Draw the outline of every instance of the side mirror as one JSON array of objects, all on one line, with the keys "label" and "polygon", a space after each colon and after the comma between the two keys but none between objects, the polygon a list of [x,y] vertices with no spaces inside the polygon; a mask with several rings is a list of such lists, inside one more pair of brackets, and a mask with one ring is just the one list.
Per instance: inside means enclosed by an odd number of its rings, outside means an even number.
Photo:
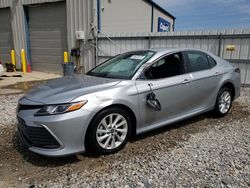
[{"label": "side mirror", "polygon": [[155,98],[155,94],[152,92],[148,94],[147,97],[147,105],[152,108],[158,111],[161,111],[161,105],[159,101]]}]

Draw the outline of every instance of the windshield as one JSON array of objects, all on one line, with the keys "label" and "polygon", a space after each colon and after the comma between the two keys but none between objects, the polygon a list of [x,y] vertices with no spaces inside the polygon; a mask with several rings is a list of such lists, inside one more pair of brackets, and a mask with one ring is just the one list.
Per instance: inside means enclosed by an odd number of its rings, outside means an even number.
[{"label": "windshield", "polygon": [[154,55],[154,52],[150,51],[138,51],[136,52],[130,52],[119,55],[112,58],[101,64],[87,73],[89,75],[101,77],[111,78],[124,79],[131,79],[138,69]]}]

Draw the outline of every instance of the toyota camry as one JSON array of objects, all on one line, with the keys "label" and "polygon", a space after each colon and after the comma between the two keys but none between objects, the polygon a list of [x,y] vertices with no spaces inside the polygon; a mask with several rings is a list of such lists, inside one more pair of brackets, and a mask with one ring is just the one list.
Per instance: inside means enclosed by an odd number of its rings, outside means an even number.
[{"label": "toyota camry", "polygon": [[36,153],[47,156],[64,156],[89,151],[101,154],[110,154],[118,151],[123,148],[131,136],[139,134],[174,123],[211,110],[219,117],[225,116],[230,110],[233,102],[240,94],[240,70],[224,60],[210,53],[194,49],[153,49],[128,52],[116,56],[99,65],[84,75],[74,75],[52,80],[33,89],[19,100],[17,111],[18,126],[21,142],[30,150]]}]

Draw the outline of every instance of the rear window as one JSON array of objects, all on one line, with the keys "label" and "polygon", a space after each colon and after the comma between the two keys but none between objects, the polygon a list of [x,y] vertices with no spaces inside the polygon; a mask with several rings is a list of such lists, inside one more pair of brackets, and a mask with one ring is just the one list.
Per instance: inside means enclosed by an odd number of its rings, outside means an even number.
[{"label": "rear window", "polygon": [[209,62],[210,68],[212,68],[216,66],[217,65],[216,61],[212,58],[213,57],[207,56]]},{"label": "rear window", "polygon": [[186,52],[187,56],[190,66],[191,72],[193,72],[205,70],[210,68],[209,61],[208,63],[207,55],[201,52],[191,51],[190,52]]}]

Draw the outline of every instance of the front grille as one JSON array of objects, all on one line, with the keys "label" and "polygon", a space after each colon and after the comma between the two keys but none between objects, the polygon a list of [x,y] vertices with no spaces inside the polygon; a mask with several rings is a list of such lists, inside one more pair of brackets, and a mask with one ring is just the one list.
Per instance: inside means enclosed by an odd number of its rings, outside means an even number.
[{"label": "front grille", "polygon": [[26,105],[18,104],[17,110],[18,112],[22,110],[26,110],[39,109],[43,107],[43,105]]},{"label": "front grille", "polygon": [[18,118],[18,129],[22,138],[23,139],[30,145],[36,147],[47,149],[55,149],[60,147],[60,145],[54,137],[43,127],[31,127],[27,126],[24,120],[20,118]]}]

